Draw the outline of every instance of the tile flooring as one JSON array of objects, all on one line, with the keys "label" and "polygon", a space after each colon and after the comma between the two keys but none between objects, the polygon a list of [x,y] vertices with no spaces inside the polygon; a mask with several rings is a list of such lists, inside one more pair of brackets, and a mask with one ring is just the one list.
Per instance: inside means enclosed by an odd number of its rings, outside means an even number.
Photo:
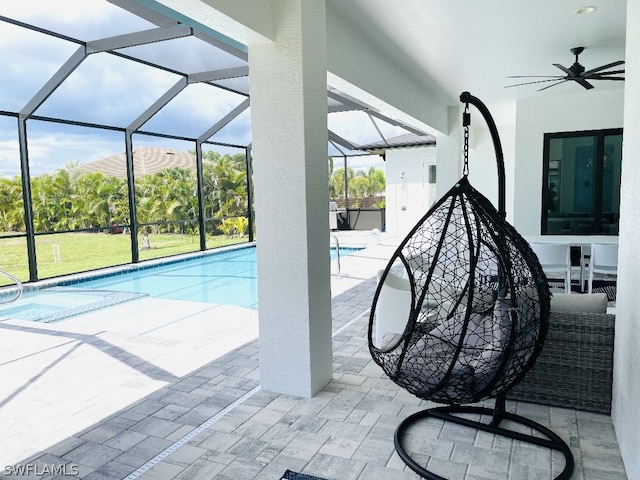
[{"label": "tile flooring", "polygon": [[[0,354],[0,431],[0,478],[73,479],[98,480],[102,479],[277,480],[288,469],[337,480],[418,479],[394,451],[393,438],[396,427],[408,415],[433,405],[413,397],[386,378],[369,355],[366,339],[368,312],[375,285],[375,272],[389,256],[392,245],[378,245],[342,260],[342,278],[333,277],[334,379],[314,397],[303,399],[260,390],[256,315],[248,312],[203,309],[201,305],[144,304],[145,312],[193,319],[191,336],[187,327],[141,336],[131,324],[144,299],[57,324],[46,326],[10,321],[0,322],[4,348]],[[550,479],[562,469],[563,460],[541,448],[529,448],[516,441],[472,432],[457,426],[429,420],[409,430],[406,446],[412,457],[446,478],[470,480],[501,480]],[[507,402],[507,408],[555,430],[571,447],[577,465],[571,480],[621,480],[626,478],[609,416],[527,403]],[[212,331],[204,331],[199,316],[219,314],[222,323]],[[115,318],[132,320],[108,328],[103,316],[115,309],[122,309]],[[241,318],[239,323],[224,322],[224,318]],[[27,473],[18,477],[20,467]]]}]

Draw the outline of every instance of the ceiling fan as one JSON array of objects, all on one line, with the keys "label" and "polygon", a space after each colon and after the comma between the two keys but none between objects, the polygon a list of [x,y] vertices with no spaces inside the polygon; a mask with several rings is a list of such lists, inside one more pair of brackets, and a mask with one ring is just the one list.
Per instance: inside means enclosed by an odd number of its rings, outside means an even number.
[{"label": "ceiling fan", "polygon": [[584,51],[584,47],[575,47],[570,50],[575,56],[575,61],[572,66],[568,68],[556,63],[553,65],[563,71],[566,75],[546,76],[509,76],[506,78],[546,78],[543,80],[538,80],[510,85],[505,86],[505,88],[526,85],[549,82],[556,82],[537,90],[541,91],[568,81],[574,81],[582,86],[586,89],[591,89],[595,87],[589,81],[598,80],[610,80],[623,81],[626,79],[619,75],[624,74],[625,70],[617,70],[605,71],[605,70],[624,64],[622,60],[614,62],[586,71],[584,66],[579,63],[578,58],[579,54]]}]

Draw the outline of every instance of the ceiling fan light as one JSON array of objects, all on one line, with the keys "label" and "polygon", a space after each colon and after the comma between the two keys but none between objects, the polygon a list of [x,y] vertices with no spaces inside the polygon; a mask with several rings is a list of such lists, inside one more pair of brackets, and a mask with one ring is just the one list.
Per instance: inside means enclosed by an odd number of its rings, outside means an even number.
[{"label": "ceiling fan light", "polygon": [[598,8],[595,6],[584,6],[575,11],[578,14],[586,14],[593,13]]}]

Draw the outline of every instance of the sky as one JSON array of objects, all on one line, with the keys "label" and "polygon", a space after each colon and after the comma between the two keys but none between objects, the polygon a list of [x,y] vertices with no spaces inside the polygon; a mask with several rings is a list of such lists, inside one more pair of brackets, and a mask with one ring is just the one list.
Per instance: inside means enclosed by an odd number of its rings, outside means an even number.
[{"label": "sky", "polygon": [[[182,76],[145,65],[141,65],[107,53],[95,53],[88,56],[36,110],[35,115],[125,128],[167,91],[181,81]],[[42,87],[79,48],[78,44],[0,21],[0,56],[3,60],[3,73],[0,77],[0,111],[19,113]],[[151,24],[104,0],[22,0],[18,2],[1,2],[0,15],[31,24],[81,40],[88,41],[154,28]],[[34,120],[28,120],[27,128],[31,174],[36,175],[56,170],[72,163],[86,163],[124,150],[124,133]],[[143,125],[143,130],[194,138],[206,131],[245,99],[245,95],[195,82],[187,86],[168,104]],[[137,56],[172,69],[189,73],[241,66],[243,61],[192,37],[120,50],[126,54]],[[329,113],[328,124],[332,131],[358,145],[380,140],[369,117],[361,112]],[[0,176],[11,177],[19,173],[19,153],[15,118],[0,115]],[[211,139],[219,142],[243,146],[251,143],[250,110],[246,110]],[[193,143],[155,137],[134,135],[134,144],[193,150]],[[349,162],[355,169],[382,165],[382,159],[376,158],[354,158]],[[379,122],[378,127],[389,137],[404,134],[404,130]],[[248,92],[248,80],[233,82],[234,87]],[[242,150],[214,147],[221,153],[242,153]]]}]

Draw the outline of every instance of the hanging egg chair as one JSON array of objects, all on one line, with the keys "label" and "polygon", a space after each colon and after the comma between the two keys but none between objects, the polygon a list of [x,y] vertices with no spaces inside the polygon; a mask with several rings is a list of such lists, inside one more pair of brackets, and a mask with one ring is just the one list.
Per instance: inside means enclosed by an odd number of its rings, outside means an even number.
[{"label": "hanging egg chair", "polygon": [[[374,360],[391,380],[417,397],[446,405],[421,411],[405,419],[395,432],[396,451],[409,467],[426,479],[445,480],[417,463],[404,450],[403,439],[409,426],[426,417],[434,417],[559,451],[565,456],[565,468],[557,479],[568,479],[573,469],[573,458],[567,445],[552,431],[528,419],[505,411],[505,393],[521,380],[534,363],[542,348],[548,326],[550,302],[548,283],[536,256],[529,245],[505,219],[504,167],[500,142],[494,122],[486,106],[475,97],[464,91],[460,99],[466,106],[464,116],[464,175],[423,217],[400,244],[384,270],[380,272],[370,315],[368,335],[369,349]],[[486,120],[493,139],[498,164],[499,210],[470,184],[468,178],[468,136],[470,120],[469,104],[476,106]],[[499,426],[506,419],[536,430],[542,435],[529,436]],[[480,414],[491,418],[490,422],[473,421],[459,414]],[[495,408],[466,405],[495,398]]]}]

